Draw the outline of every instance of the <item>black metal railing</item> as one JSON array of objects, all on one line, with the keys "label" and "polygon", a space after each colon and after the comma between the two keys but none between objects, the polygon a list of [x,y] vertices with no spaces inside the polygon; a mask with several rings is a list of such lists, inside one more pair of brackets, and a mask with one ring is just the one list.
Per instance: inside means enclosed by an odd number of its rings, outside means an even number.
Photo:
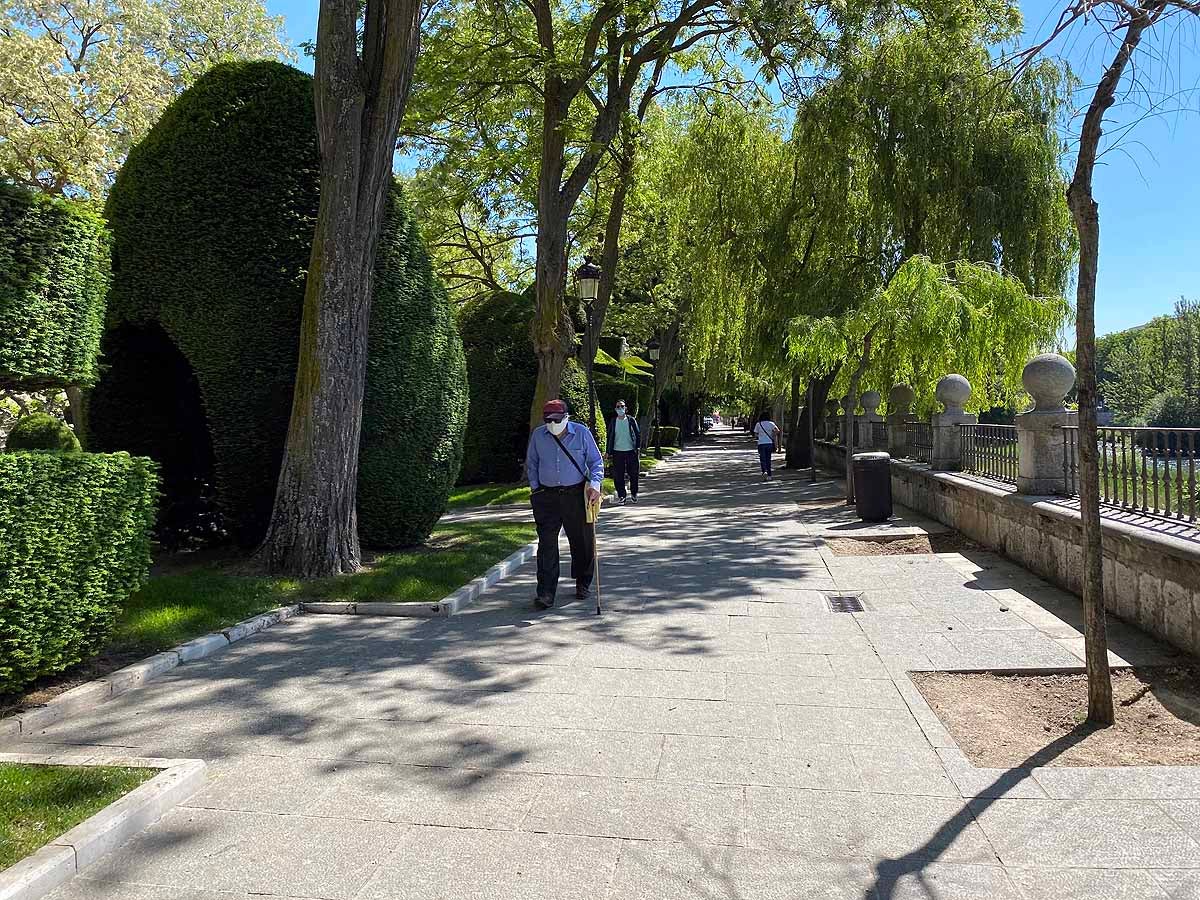
[{"label": "black metal railing", "polygon": [[[1098,429],[1097,446],[1101,504],[1153,516],[1196,523],[1200,504],[1200,486],[1197,482],[1198,454],[1200,450],[1200,428],[1153,428],[1103,427]],[[1064,481],[1067,496],[1078,496],[1078,426],[1064,426]]]},{"label": "black metal railing", "polygon": [[905,453],[910,458],[927,463],[931,461],[933,444],[932,427],[929,422],[906,422],[905,427]]},{"label": "black metal railing", "polygon": [[888,435],[886,422],[882,421],[875,421],[871,423],[871,439],[873,448],[878,449],[886,449],[888,445]]},{"label": "black metal railing", "polygon": [[959,426],[963,471],[1005,483],[1016,484],[1018,471],[1018,455],[1017,430],[1016,426],[971,424]]}]

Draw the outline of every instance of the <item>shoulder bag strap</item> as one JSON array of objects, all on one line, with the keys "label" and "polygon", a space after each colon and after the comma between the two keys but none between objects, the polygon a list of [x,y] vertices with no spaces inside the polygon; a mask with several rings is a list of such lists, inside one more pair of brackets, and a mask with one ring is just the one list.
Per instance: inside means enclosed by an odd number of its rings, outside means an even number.
[{"label": "shoulder bag strap", "polygon": [[548,430],[547,431],[580,474],[583,479],[587,482],[587,475],[559,437]]}]

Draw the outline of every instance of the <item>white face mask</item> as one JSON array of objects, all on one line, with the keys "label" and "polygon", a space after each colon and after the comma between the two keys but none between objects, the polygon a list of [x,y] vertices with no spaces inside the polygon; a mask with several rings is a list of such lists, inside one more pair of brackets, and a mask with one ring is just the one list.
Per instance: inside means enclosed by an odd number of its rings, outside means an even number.
[{"label": "white face mask", "polygon": [[626,407],[617,407],[616,412],[619,417],[625,417],[626,413]]},{"label": "white face mask", "polygon": [[547,423],[547,427],[551,434],[558,436],[562,434],[566,429],[569,416],[564,416],[560,422],[551,422]]}]

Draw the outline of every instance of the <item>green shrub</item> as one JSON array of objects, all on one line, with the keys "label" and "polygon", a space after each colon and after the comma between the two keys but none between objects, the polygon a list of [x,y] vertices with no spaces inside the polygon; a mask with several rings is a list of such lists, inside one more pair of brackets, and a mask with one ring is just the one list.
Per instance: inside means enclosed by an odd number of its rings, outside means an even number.
[{"label": "green shrub", "polygon": [[72,430],[63,422],[54,416],[47,413],[34,413],[18,420],[8,435],[6,445],[7,451],[44,451],[79,452],[81,448],[79,441]]},{"label": "green shrub", "polygon": [[0,454],[0,588],[0,693],[11,692],[41,676],[60,672],[97,652],[110,634],[123,602],[144,583],[150,566],[150,531],[153,524],[157,486],[156,467],[152,461],[127,455],[21,453]]},{"label": "green shrub", "polygon": [[[114,281],[103,351],[111,367],[93,393],[90,421],[97,448],[136,448],[162,461],[169,508],[215,496],[223,527],[243,546],[259,542],[269,521],[290,415],[306,272],[319,201],[319,162],[310,76],[280,63],[266,61],[217,65],[173,102],[144,140],[132,150],[110,194],[107,210],[114,234]],[[360,458],[360,532],[368,544],[389,545],[421,541],[441,512],[456,471],[463,424],[462,357],[444,291],[432,273],[428,257],[398,189],[391,191],[384,233],[377,256]],[[180,452],[170,408],[192,394],[198,398],[205,441],[191,441],[197,452]],[[161,402],[147,402],[146,391],[158,391]]]},{"label": "green shrub", "polygon": [[618,399],[625,400],[628,414],[635,417],[640,415],[643,391],[641,381],[630,377],[623,381],[619,377],[596,374],[594,380],[598,406],[598,416],[602,413],[606,421],[614,415],[614,407]]},{"label": "green shrub", "polygon": [[358,519],[361,538],[368,546],[405,547],[424,541],[446,508],[447,498],[459,475],[468,405],[467,375],[462,345],[444,287],[433,272],[429,257],[398,186],[393,185],[390,214],[381,237],[377,258],[359,466]]},{"label": "green shrub", "polygon": [[[529,435],[528,420],[537,379],[537,363],[529,340],[529,326],[534,310],[532,295],[499,292],[474,302],[459,313],[459,326],[466,355],[470,403],[460,484],[516,481],[522,477],[522,466]],[[574,420],[587,423],[588,415],[586,374],[575,360],[569,360],[564,371],[561,394]],[[598,428],[603,449],[604,424],[601,408],[597,406]]]},{"label": "green shrub", "polygon": [[0,185],[0,385],[30,390],[94,384],[98,373],[96,361],[110,276],[109,239],[100,217],[78,205],[30,193],[14,187]]}]

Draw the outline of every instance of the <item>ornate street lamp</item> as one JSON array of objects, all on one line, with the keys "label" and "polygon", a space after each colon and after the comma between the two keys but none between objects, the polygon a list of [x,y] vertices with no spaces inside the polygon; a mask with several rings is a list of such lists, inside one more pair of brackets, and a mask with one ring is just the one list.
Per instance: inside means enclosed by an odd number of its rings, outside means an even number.
[{"label": "ornate street lamp", "polygon": [[655,440],[654,457],[659,460],[663,459],[661,444],[661,430],[659,426],[658,395],[657,385],[658,379],[658,361],[660,357],[660,343],[656,337],[652,337],[646,347],[647,358],[654,364],[653,371],[653,393],[654,405],[652,423],[652,429]]},{"label": "ornate street lamp", "polygon": [[597,433],[593,370],[594,357],[597,349],[592,345],[594,303],[598,296],[601,271],[599,267],[594,264],[590,255],[585,255],[584,262],[575,272],[579,295],[585,306],[586,314],[586,327],[587,333],[585,343],[587,351],[586,369],[589,406],[589,427],[598,441]]}]

